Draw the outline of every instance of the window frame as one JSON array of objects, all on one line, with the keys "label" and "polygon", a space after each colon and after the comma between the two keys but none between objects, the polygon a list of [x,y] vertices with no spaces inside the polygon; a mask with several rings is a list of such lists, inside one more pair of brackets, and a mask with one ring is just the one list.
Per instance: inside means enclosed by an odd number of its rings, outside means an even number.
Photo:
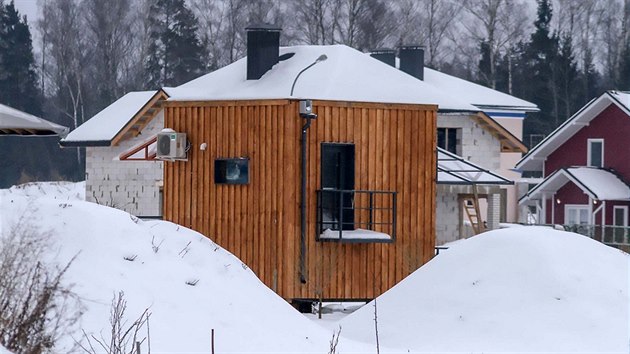
[{"label": "window frame", "polygon": [[[605,143],[603,138],[590,138],[588,139],[587,140],[587,166],[592,167],[602,168],[604,167],[605,147]],[[595,143],[601,143],[601,157],[600,155],[601,166],[594,166],[592,163],[592,145]]]},{"label": "window frame", "polygon": [[[613,207],[613,225],[618,226],[623,226],[627,227],[628,225],[628,206],[620,205],[616,205],[614,206]],[[617,215],[616,211],[618,210],[623,210],[624,214],[624,224],[622,225],[617,225]]]},{"label": "window frame", "polygon": [[[438,127],[436,131],[436,145],[452,153],[457,155],[461,155],[461,128],[453,127]],[[449,136],[451,131],[454,132],[454,150],[456,151],[452,151],[448,148],[450,141]],[[440,130],[444,130],[444,141],[445,143],[443,147],[439,145],[439,138]]]},{"label": "window frame", "polygon": [[[589,214],[590,210],[588,204],[566,204],[564,207],[564,224],[569,225],[590,225],[591,223],[591,217]],[[578,222],[577,224],[573,223],[573,224],[569,223],[569,211],[574,208],[577,212],[577,216]],[[582,210],[586,210],[587,212],[587,218],[586,223],[581,223],[580,220],[580,211]]]},{"label": "window frame", "polygon": [[[214,161],[214,183],[218,185],[248,185],[250,182],[250,159],[247,157],[236,157],[234,158],[216,158]],[[223,179],[219,179],[220,175],[219,163],[225,163],[227,162],[237,162],[239,164],[243,162],[245,163],[245,170],[246,172],[245,181],[240,180],[230,180],[227,176],[227,170],[226,172],[226,176],[223,176]],[[239,167],[239,175],[241,173]]]}]

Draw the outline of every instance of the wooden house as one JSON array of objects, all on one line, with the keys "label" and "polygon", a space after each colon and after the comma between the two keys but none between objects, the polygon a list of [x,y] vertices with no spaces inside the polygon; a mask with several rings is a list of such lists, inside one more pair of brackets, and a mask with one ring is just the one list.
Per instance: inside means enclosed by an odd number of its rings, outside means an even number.
[{"label": "wooden house", "polygon": [[569,228],[596,238],[609,244],[622,245],[630,244],[627,231],[630,202],[630,188],[627,183],[630,179],[630,167],[628,160],[630,153],[627,142],[630,135],[630,93],[609,91],[591,101],[560,126],[519,161],[517,168],[526,171],[539,171],[543,173],[543,180],[519,200],[521,204],[530,206],[538,216],[538,224],[564,224]]},{"label": "wooden house", "polygon": [[[177,132],[184,133],[191,144],[186,159],[164,163],[164,218],[199,231],[236,255],[259,276],[262,281],[286,299],[371,299],[384,292],[433,257],[435,242],[436,114],[438,106],[462,110],[476,109],[440,93],[429,86],[360,52],[343,45],[279,47],[280,29],[264,26],[248,28],[248,57],[176,88],[163,88],[169,98],[164,104],[164,126]],[[303,105],[312,99],[312,111]]]}]

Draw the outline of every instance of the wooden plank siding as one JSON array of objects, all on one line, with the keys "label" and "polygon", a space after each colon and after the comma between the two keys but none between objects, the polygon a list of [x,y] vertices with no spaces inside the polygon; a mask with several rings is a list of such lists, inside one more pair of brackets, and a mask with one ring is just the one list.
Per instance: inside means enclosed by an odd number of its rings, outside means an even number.
[{"label": "wooden plank siding", "polygon": [[[166,219],[193,229],[205,235],[237,256],[259,276],[264,283],[286,299],[314,299],[320,296],[326,299],[369,299],[379,295],[432,258],[435,241],[435,171],[436,107],[427,105],[368,104],[321,101],[314,101],[314,112],[318,114],[308,132],[307,200],[307,282],[302,284],[299,277],[300,235],[300,137],[304,120],[298,116],[298,101],[234,101],[206,102],[196,105],[189,102],[169,102],[165,106],[165,126],[186,133],[191,145],[187,161],[166,162],[164,166],[164,215]],[[320,167],[321,144],[325,142],[353,143],[355,147],[355,189],[397,191],[397,240],[392,243],[356,243],[316,242],[316,190],[320,188]],[[214,184],[214,162],[216,158],[249,157],[249,185]],[[378,210],[374,217],[376,222],[389,221],[389,215]],[[367,220],[366,211],[357,211],[356,219]],[[391,206],[385,197],[376,197],[384,206]],[[199,150],[202,143],[208,144],[205,151]]]}]

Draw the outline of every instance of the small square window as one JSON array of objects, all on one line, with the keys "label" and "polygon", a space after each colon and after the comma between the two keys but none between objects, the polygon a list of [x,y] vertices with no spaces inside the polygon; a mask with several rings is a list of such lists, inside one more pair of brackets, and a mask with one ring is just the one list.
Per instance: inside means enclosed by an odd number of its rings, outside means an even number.
[{"label": "small square window", "polygon": [[458,150],[458,128],[437,128],[437,146],[455,154],[462,154]]},{"label": "small square window", "polygon": [[249,184],[249,158],[230,158],[228,159],[215,159],[215,170],[214,174],[216,184]]}]

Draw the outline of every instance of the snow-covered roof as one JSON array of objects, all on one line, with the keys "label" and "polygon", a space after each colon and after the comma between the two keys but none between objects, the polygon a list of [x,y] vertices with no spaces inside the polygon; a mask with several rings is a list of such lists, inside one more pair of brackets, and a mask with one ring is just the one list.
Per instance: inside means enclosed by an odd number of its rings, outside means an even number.
[{"label": "snow-covered roof", "polygon": [[612,104],[616,105],[630,117],[630,93],[613,91],[609,91],[604,93],[600,96],[592,100],[557,128],[541,142],[533,148],[516,164],[516,168],[525,171],[541,171],[543,168],[543,161],[560,146],[561,146],[583,127],[586,126],[603,111]]},{"label": "snow-covered roof", "polygon": [[0,104],[0,135],[40,136],[44,135],[64,135],[68,132],[68,128],[51,122],[8,106]]},{"label": "snow-covered roof", "polygon": [[[239,100],[305,98],[309,99],[343,101],[412,104],[428,104],[437,105],[442,109],[471,112],[478,112],[480,109],[464,102],[455,95],[446,93],[430,84],[416,79],[363,53],[344,45],[316,46],[308,46],[280,47],[280,55],[295,53],[292,57],[281,61],[257,80],[246,80],[247,57],[175,88],[163,88],[172,100]],[[296,83],[293,95],[291,89],[295,79],[301,71],[314,62],[323,54],[328,58],[318,63],[302,73]]]},{"label": "snow-covered roof", "polygon": [[508,94],[475,83],[425,67],[424,72],[424,81],[444,91],[452,94],[461,100],[477,107],[485,111],[490,110],[509,110],[529,112],[535,112],[539,111],[538,106],[535,104]]},{"label": "snow-covered roof", "polygon": [[458,185],[481,184],[499,184],[503,185],[514,184],[510,180],[470,162],[465,160],[461,157],[448,151],[438,147],[437,155],[437,184],[454,184]]},{"label": "snow-covered roof", "polygon": [[591,167],[571,167],[558,170],[546,178],[518,201],[522,204],[530,200],[542,199],[543,195],[552,195],[561,188],[568,182],[572,182],[591,198],[599,200],[630,200],[630,187],[624,182],[614,173],[604,169]]},{"label": "snow-covered roof", "polygon": [[123,129],[154,97],[159,91],[139,91],[137,92],[130,92],[120,98],[101,111],[93,117],[68,134],[67,137],[61,140],[61,146],[73,146],[77,145],[90,146],[109,146],[111,142]]}]

